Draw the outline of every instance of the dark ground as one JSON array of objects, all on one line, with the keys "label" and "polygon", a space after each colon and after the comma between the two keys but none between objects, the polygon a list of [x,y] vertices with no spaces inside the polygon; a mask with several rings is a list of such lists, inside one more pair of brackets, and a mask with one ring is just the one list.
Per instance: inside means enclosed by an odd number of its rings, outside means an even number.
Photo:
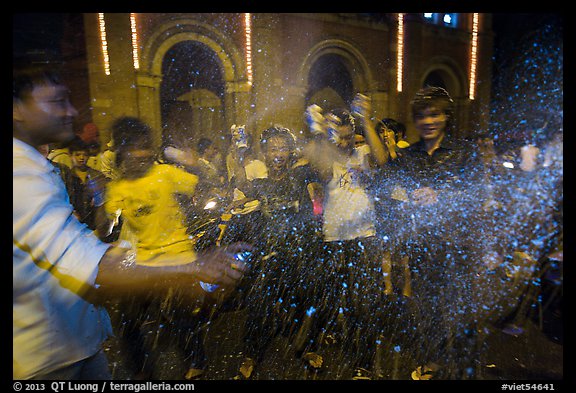
[{"label": "dark ground", "polygon": [[[516,336],[504,333],[501,329],[493,327],[487,337],[487,351],[483,353],[476,380],[509,381],[553,381],[562,382],[564,376],[563,365],[563,327],[561,307],[551,306],[544,311],[540,318],[537,312],[525,321],[523,333]],[[255,370],[251,380],[352,380],[353,370],[344,357],[340,355],[338,343],[322,347],[324,358],[324,368],[322,372],[315,373],[306,369],[301,361],[294,356],[294,352],[284,337],[278,337],[266,354],[265,363]],[[199,380],[231,380],[238,379],[240,365],[243,359],[241,344],[242,331],[246,323],[245,311],[226,311],[217,315],[210,325],[206,342],[206,346],[209,358],[209,367]],[[187,368],[187,364],[181,351],[167,338],[158,342],[164,348],[159,360],[154,379],[163,380],[182,380]],[[133,380],[134,372],[126,355],[126,349],[119,338],[115,337],[109,340],[106,350],[115,380]],[[383,360],[382,380],[409,380],[413,365],[398,357],[395,362],[389,357]],[[115,307],[109,307],[113,320],[118,321],[120,314]],[[238,381],[238,385],[247,382]]]}]

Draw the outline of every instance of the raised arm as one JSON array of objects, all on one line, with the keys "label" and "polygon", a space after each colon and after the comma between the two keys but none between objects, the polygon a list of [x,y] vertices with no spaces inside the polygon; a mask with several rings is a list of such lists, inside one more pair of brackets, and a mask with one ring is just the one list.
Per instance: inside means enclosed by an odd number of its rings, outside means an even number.
[{"label": "raised arm", "polygon": [[372,120],[371,119],[371,114],[372,110],[370,98],[365,95],[358,93],[355,97],[351,106],[352,112],[360,121],[364,131],[364,136],[368,145],[370,146],[372,157],[377,165],[382,166],[389,160],[389,153],[376,131]]},{"label": "raised arm", "polygon": [[342,160],[342,157],[334,143],[330,142],[328,138],[328,119],[325,118],[322,112],[322,108],[315,104],[309,106],[306,110],[305,114],[306,120],[313,137],[304,147],[301,154],[309,161],[310,165],[318,171],[319,175],[323,181],[329,181],[332,176],[333,161]]}]

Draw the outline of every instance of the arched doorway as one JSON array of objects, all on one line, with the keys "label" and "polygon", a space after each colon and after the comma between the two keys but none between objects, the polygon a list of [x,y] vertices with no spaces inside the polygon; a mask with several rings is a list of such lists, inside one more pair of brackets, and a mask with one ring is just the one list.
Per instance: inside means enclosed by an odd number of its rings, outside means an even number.
[{"label": "arched doorway", "polygon": [[304,91],[306,91],[303,112],[308,105],[317,104],[327,111],[338,107],[349,108],[356,92],[372,93],[371,89],[374,85],[369,65],[361,51],[352,43],[339,39],[329,39],[320,42],[312,48],[309,53],[304,59],[298,73],[298,78]]},{"label": "arched doorway", "polygon": [[465,125],[468,124],[468,110],[465,83],[465,73],[447,59],[441,58],[434,59],[427,71],[423,74],[424,78],[422,80],[421,87],[432,86],[442,87],[448,92],[454,101],[455,114],[454,125],[455,136],[462,137],[466,136],[467,132]]},{"label": "arched doorway", "polygon": [[225,117],[223,101],[224,100],[225,86],[221,61],[213,50],[202,42],[188,40],[176,43],[167,51],[162,60],[162,82],[160,88],[160,101],[163,135],[163,142],[185,147],[193,147],[201,136],[208,136],[218,143],[219,136],[223,136]]},{"label": "arched doorway", "polygon": [[440,73],[436,71],[431,71],[426,77],[424,82],[423,87],[430,86],[440,87],[445,89],[448,91],[445,80],[444,79]]},{"label": "arched doorway", "polygon": [[341,56],[334,54],[326,54],[319,57],[312,66],[309,73],[308,80],[309,89],[306,99],[307,105],[316,104],[322,107],[325,111],[340,107],[348,107],[352,100],[354,92],[352,78]]}]

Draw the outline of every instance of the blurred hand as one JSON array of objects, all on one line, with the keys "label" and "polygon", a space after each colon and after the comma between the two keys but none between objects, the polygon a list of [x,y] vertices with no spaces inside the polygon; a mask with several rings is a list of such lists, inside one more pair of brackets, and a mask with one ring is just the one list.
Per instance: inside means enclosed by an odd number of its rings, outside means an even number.
[{"label": "blurred hand", "polygon": [[167,146],[163,152],[165,157],[172,162],[187,166],[195,166],[197,163],[197,158],[195,153],[191,150],[184,150],[178,149],[172,146]]},{"label": "blurred hand", "polygon": [[532,171],[536,168],[537,164],[537,157],[540,152],[539,148],[533,145],[526,145],[521,148],[521,159],[520,168],[524,171]]},{"label": "blurred hand", "polygon": [[357,93],[353,100],[351,106],[351,110],[352,114],[362,119],[370,117],[371,109],[371,99],[367,96],[360,93]]},{"label": "blurred hand", "polygon": [[383,141],[385,145],[389,152],[390,156],[393,160],[397,158],[396,147],[396,139],[394,131],[393,131],[386,128],[384,130],[383,137]]},{"label": "blurred hand", "polygon": [[482,261],[483,263],[488,269],[493,270],[497,268],[502,265],[503,261],[504,260],[502,255],[495,251],[487,251],[482,257]]},{"label": "blurred hand", "polygon": [[231,130],[232,141],[237,148],[247,148],[248,146],[245,128],[245,125],[239,125],[233,124],[231,127],[230,132]]},{"label": "blurred hand", "polygon": [[235,258],[235,254],[244,251],[252,251],[252,246],[246,243],[240,242],[223,247],[216,247],[199,254],[195,264],[197,271],[194,275],[201,281],[213,284],[218,284],[226,286],[233,286],[239,281],[248,269],[248,267],[245,263],[240,261]]},{"label": "blurred hand", "polygon": [[312,134],[326,136],[327,134],[326,128],[325,119],[322,113],[322,108],[315,104],[314,104],[307,107],[305,114],[307,123]]},{"label": "blurred hand", "polygon": [[437,192],[433,189],[429,187],[423,187],[413,191],[411,195],[411,199],[414,204],[420,206],[426,206],[434,204],[438,202]]},{"label": "blurred hand", "polygon": [[330,113],[325,116],[325,126],[327,134],[329,140],[337,145],[340,145],[341,141],[340,135],[338,131],[341,120],[335,115]]}]

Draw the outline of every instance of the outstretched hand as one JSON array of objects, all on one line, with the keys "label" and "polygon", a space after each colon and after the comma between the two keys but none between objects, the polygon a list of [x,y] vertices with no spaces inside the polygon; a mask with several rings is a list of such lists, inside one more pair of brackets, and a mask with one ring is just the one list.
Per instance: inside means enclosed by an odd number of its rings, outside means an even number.
[{"label": "outstretched hand", "polygon": [[248,269],[247,265],[243,262],[235,258],[235,255],[243,251],[252,251],[252,246],[246,243],[238,242],[224,247],[217,247],[198,254],[196,265],[198,270],[195,274],[199,280],[210,283],[219,284],[226,286],[232,286],[237,283]]},{"label": "outstretched hand", "polygon": [[421,206],[427,206],[432,205],[438,202],[438,196],[437,192],[433,189],[429,187],[423,187],[417,189],[412,192],[411,197],[412,202],[416,205]]},{"label": "outstretched hand", "polygon": [[190,167],[196,166],[198,162],[198,158],[195,152],[191,149],[184,150],[171,146],[167,146],[163,152],[164,156],[169,160],[175,163]]}]

